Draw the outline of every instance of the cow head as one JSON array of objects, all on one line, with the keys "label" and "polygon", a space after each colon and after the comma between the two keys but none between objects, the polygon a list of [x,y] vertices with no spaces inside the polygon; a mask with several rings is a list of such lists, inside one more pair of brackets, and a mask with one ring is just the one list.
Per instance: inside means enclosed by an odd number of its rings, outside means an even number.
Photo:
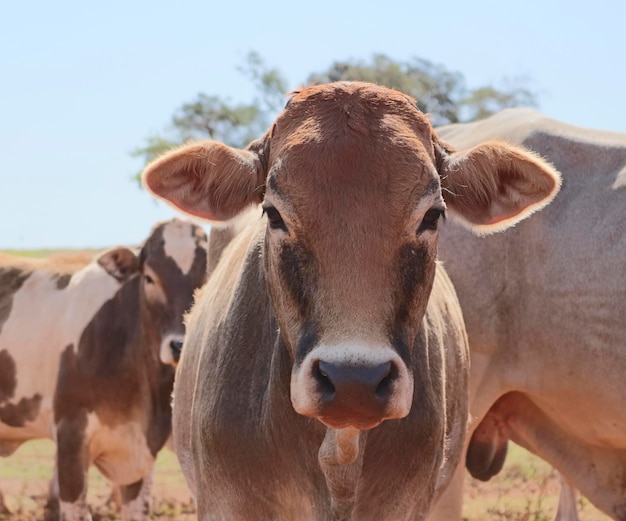
[{"label": "cow head", "polygon": [[120,282],[124,282],[133,275],[139,272],[141,276],[140,292],[142,303],[141,308],[145,318],[155,330],[160,339],[160,358],[163,363],[176,365],[180,356],[184,335],[183,315],[192,306],[194,291],[205,282],[207,265],[207,236],[202,228],[189,222],[174,219],[156,225],[138,253],[126,247],[118,247],[105,252],[96,260],[105,270]]},{"label": "cow head", "polygon": [[214,141],[186,145],[155,161],[143,174],[147,188],[185,212],[214,222],[230,220],[251,205],[261,204],[266,221],[264,261],[267,284],[282,338],[292,356],[291,400],[296,412],[317,418],[329,427],[370,429],[386,419],[401,418],[409,413],[413,400],[412,360],[425,358],[413,349],[435,276],[439,220],[447,210],[482,233],[505,228],[548,202],[559,189],[559,176],[548,164],[524,151],[495,142],[458,153],[438,138],[427,119],[403,93],[364,83],[339,83],[306,88],[295,93],[266,136],[240,151]]}]

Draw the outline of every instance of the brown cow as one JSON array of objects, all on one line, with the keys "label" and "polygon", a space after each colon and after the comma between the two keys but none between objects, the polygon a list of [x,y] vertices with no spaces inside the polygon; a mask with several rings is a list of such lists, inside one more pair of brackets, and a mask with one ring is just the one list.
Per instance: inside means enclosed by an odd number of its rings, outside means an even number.
[{"label": "brown cow", "polygon": [[297,92],[267,134],[242,151],[212,141],[187,145],[154,162],[143,175],[147,188],[187,212],[212,221],[227,221],[252,206],[244,228],[224,250],[202,294],[192,311],[174,394],[174,441],[183,469],[197,502],[200,520],[423,520],[437,497],[446,486],[462,453],[467,417],[467,345],[459,304],[443,268],[436,263],[438,222],[447,207],[484,232],[506,227],[544,204],[558,191],[559,176],[551,167],[522,150],[492,143],[457,153],[438,139],[428,120],[410,99],[398,92],[364,83],[340,83],[307,88]]},{"label": "brown cow", "polygon": [[200,227],[184,221],[172,220],[156,226],[138,253],[123,247],[104,252],[94,261],[77,270],[75,266],[3,256],[0,260],[0,454],[9,455],[23,442],[36,438],[51,438],[57,441],[58,490],[62,520],[91,519],[85,500],[87,469],[92,462],[113,483],[121,486],[123,505],[122,512],[125,519],[147,519],[151,475],[154,459],[171,432],[170,396],[174,377],[170,349],[178,347],[184,333],[183,314],[191,305],[194,291],[205,281],[207,262],[207,237]]},{"label": "brown cow", "polygon": [[[544,211],[505,234],[479,238],[450,225],[441,230],[440,255],[457,290],[464,314],[471,350],[471,413],[474,418],[466,465],[475,478],[488,479],[500,471],[510,439],[551,463],[567,480],[581,490],[595,506],[615,520],[626,520],[626,289],[626,134],[575,127],[546,117],[531,109],[515,109],[502,112],[481,122],[447,126],[437,131],[457,147],[472,147],[485,140],[500,139],[519,146],[527,147],[551,161],[563,174],[563,188],[553,203]],[[576,515],[572,491],[565,488],[562,493],[558,518],[571,521]],[[448,514],[440,517],[441,521],[461,520],[459,508],[455,516]]]}]

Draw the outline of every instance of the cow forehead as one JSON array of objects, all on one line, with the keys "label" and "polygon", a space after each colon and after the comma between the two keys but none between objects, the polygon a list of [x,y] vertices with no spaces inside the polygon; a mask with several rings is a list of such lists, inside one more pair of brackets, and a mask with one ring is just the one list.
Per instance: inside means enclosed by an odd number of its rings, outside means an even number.
[{"label": "cow forehead", "polygon": [[164,250],[165,254],[173,259],[185,275],[189,272],[193,264],[196,254],[196,248],[198,245],[198,238],[194,235],[195,229],[190,224],[179,221],[173,221],[166,224],[163,230]]},{"label": "cow forehead", "polygon": [[198,253],[198,248],[207,249],[207,236],[200,227],[189,222],[173,219],[173,220],[157,225],[143,247],[144,255],[153,267],[159,264],[158,260],[168,258],[172,259],[184,275],[188,274],[191,270]]},{"label": "cow forehead", "polygon": [[[429,133],[431,126],[428,119],[407,96],[393,90],[362,83],[340,83],[306,88],[296,94],[276,120],[273,132],[293,134],[297,127],[303,128],[302,139],[311,141],[334,138],[349,129],[357,133],[374,134],[376,130],[387,127],[383,123],[391,117],[404,121],[416,133]],[[320,134],[321,129],[325,134]]]},{"label": "cow forehead", "polygon": [[[341,166],[358,163],[359,176],[369,171],[367,164],[372,162],[394,166],[417,157],[423,160],[434,159],[432,139],[432,128],[427,118],[404,96],[392,90],[366,86],[356,83],[344,88],[340,85],[330,89],[328,85],[306,89],[296,95],[277,119],[271,134],[270,155],[270,167],[280,158],[291,157],[291,163],[298,160],[309,165],[320,175],[325,172],[336,170],[330,174],[336,177],[341,172],[351,172]],[[321,163],[325,163],[322,168],[314,168]]]},{"label": "cow forehead", "polygon": [[433,131],[427,118],[401,94],[385,89],[348,84],[348,87],[308,89],[296,95],[277,120],[270,139],[269,176],[266,187],[268,200],[275,198],[285,200],[300,214],[300,220],[315,219],[324,214],[328,223],[336,217],[348,214],[363,222],[377,213],[383,212],[392,220],[404,219],[419,200],[432,192],[432,186],[439,183],[435,162]]}]

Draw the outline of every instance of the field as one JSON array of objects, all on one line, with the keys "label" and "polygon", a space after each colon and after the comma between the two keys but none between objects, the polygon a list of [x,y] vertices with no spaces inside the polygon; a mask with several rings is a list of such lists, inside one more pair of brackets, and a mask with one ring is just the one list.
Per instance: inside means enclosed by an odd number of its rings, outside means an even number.
[{"label": "field", "polygon": [[[503,470],[497,477],[486,483],[479,482],[467,476],[464,507],[464,519],[468,521],[551,521],[556,511],[559,489],[558,479],[551,467],[518,447],[512,446]],[[45,507],[49,481],[51,476],[54,456],[54,444],[50,441],[34,441],[23,445],[12,457],[0,459],[0,487],[13,514],[4,516],[0,513],[0,521],[39,521],[50,517]],[[159,454],[155,476],[152,519],[187,521],[195,519],[193,503],[174,454],[166,449]],[[105,521],[119,519],[119,515],[110,499],[111,487],[93,467],[90,471],[88,497],[94,521]],[[30,250],[10,253],[33,257],[43,257],[51,255],[73,256],[77,254],[92,257],[97,250],[81,252],[71,251]],[[595,509],[583,498],[578,503],[581,521],[607,521],[608,517]]]},{"label": "field", "polygon": [[[558,480],[549,466],[518,447],[512,447],[504,469],[498,477],[487,483],[482,483],[468,477],[466,483],[464,518],[469,521],[550,521],[555,513],[559,489]],[[37,441],[25,444],[10,458],[0,460],[0,485],[14,514],[9,516],[0,516],[0,521],[33,521],[45,519],[45,507],[49,479],[51,475],[55,447],[51,441]],[[166,449],[159,454],[153,492],[153,510],[152,519],[187,521],[195,519],[193,503],[174,454]],[[94,521],[106,521],[120,518],[109,499],[111,490],[105,479],[91,468],[88,494]],[[609,518],[599,512],[584,499],[578,501],[581,521],[605,521]]]}]

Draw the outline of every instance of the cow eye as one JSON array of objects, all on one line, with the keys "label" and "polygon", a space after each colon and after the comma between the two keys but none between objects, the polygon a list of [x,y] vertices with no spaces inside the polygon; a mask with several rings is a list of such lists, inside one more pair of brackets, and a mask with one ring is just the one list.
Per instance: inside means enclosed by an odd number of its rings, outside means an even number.
[{"label": "cow eye", "polygon": [[154,284],[154,279],[149,275],[144,275],[144,279],[147,284]]},{"label": "cow eye", "polygon": [[437,230],[439,221],[441,217],[445,217],[445,210],[438,208],[430,208],[425,214],[418,228],[417,233],[420,233],[428,230],[432,231]]},{"label": "cow eye", "polygon": [[287,232],[287,228],[280,214],[277,209],[271,206],[263,207],[263,213],[267,215],[268,221],[270,228],[275,229],[280,229]]}]

